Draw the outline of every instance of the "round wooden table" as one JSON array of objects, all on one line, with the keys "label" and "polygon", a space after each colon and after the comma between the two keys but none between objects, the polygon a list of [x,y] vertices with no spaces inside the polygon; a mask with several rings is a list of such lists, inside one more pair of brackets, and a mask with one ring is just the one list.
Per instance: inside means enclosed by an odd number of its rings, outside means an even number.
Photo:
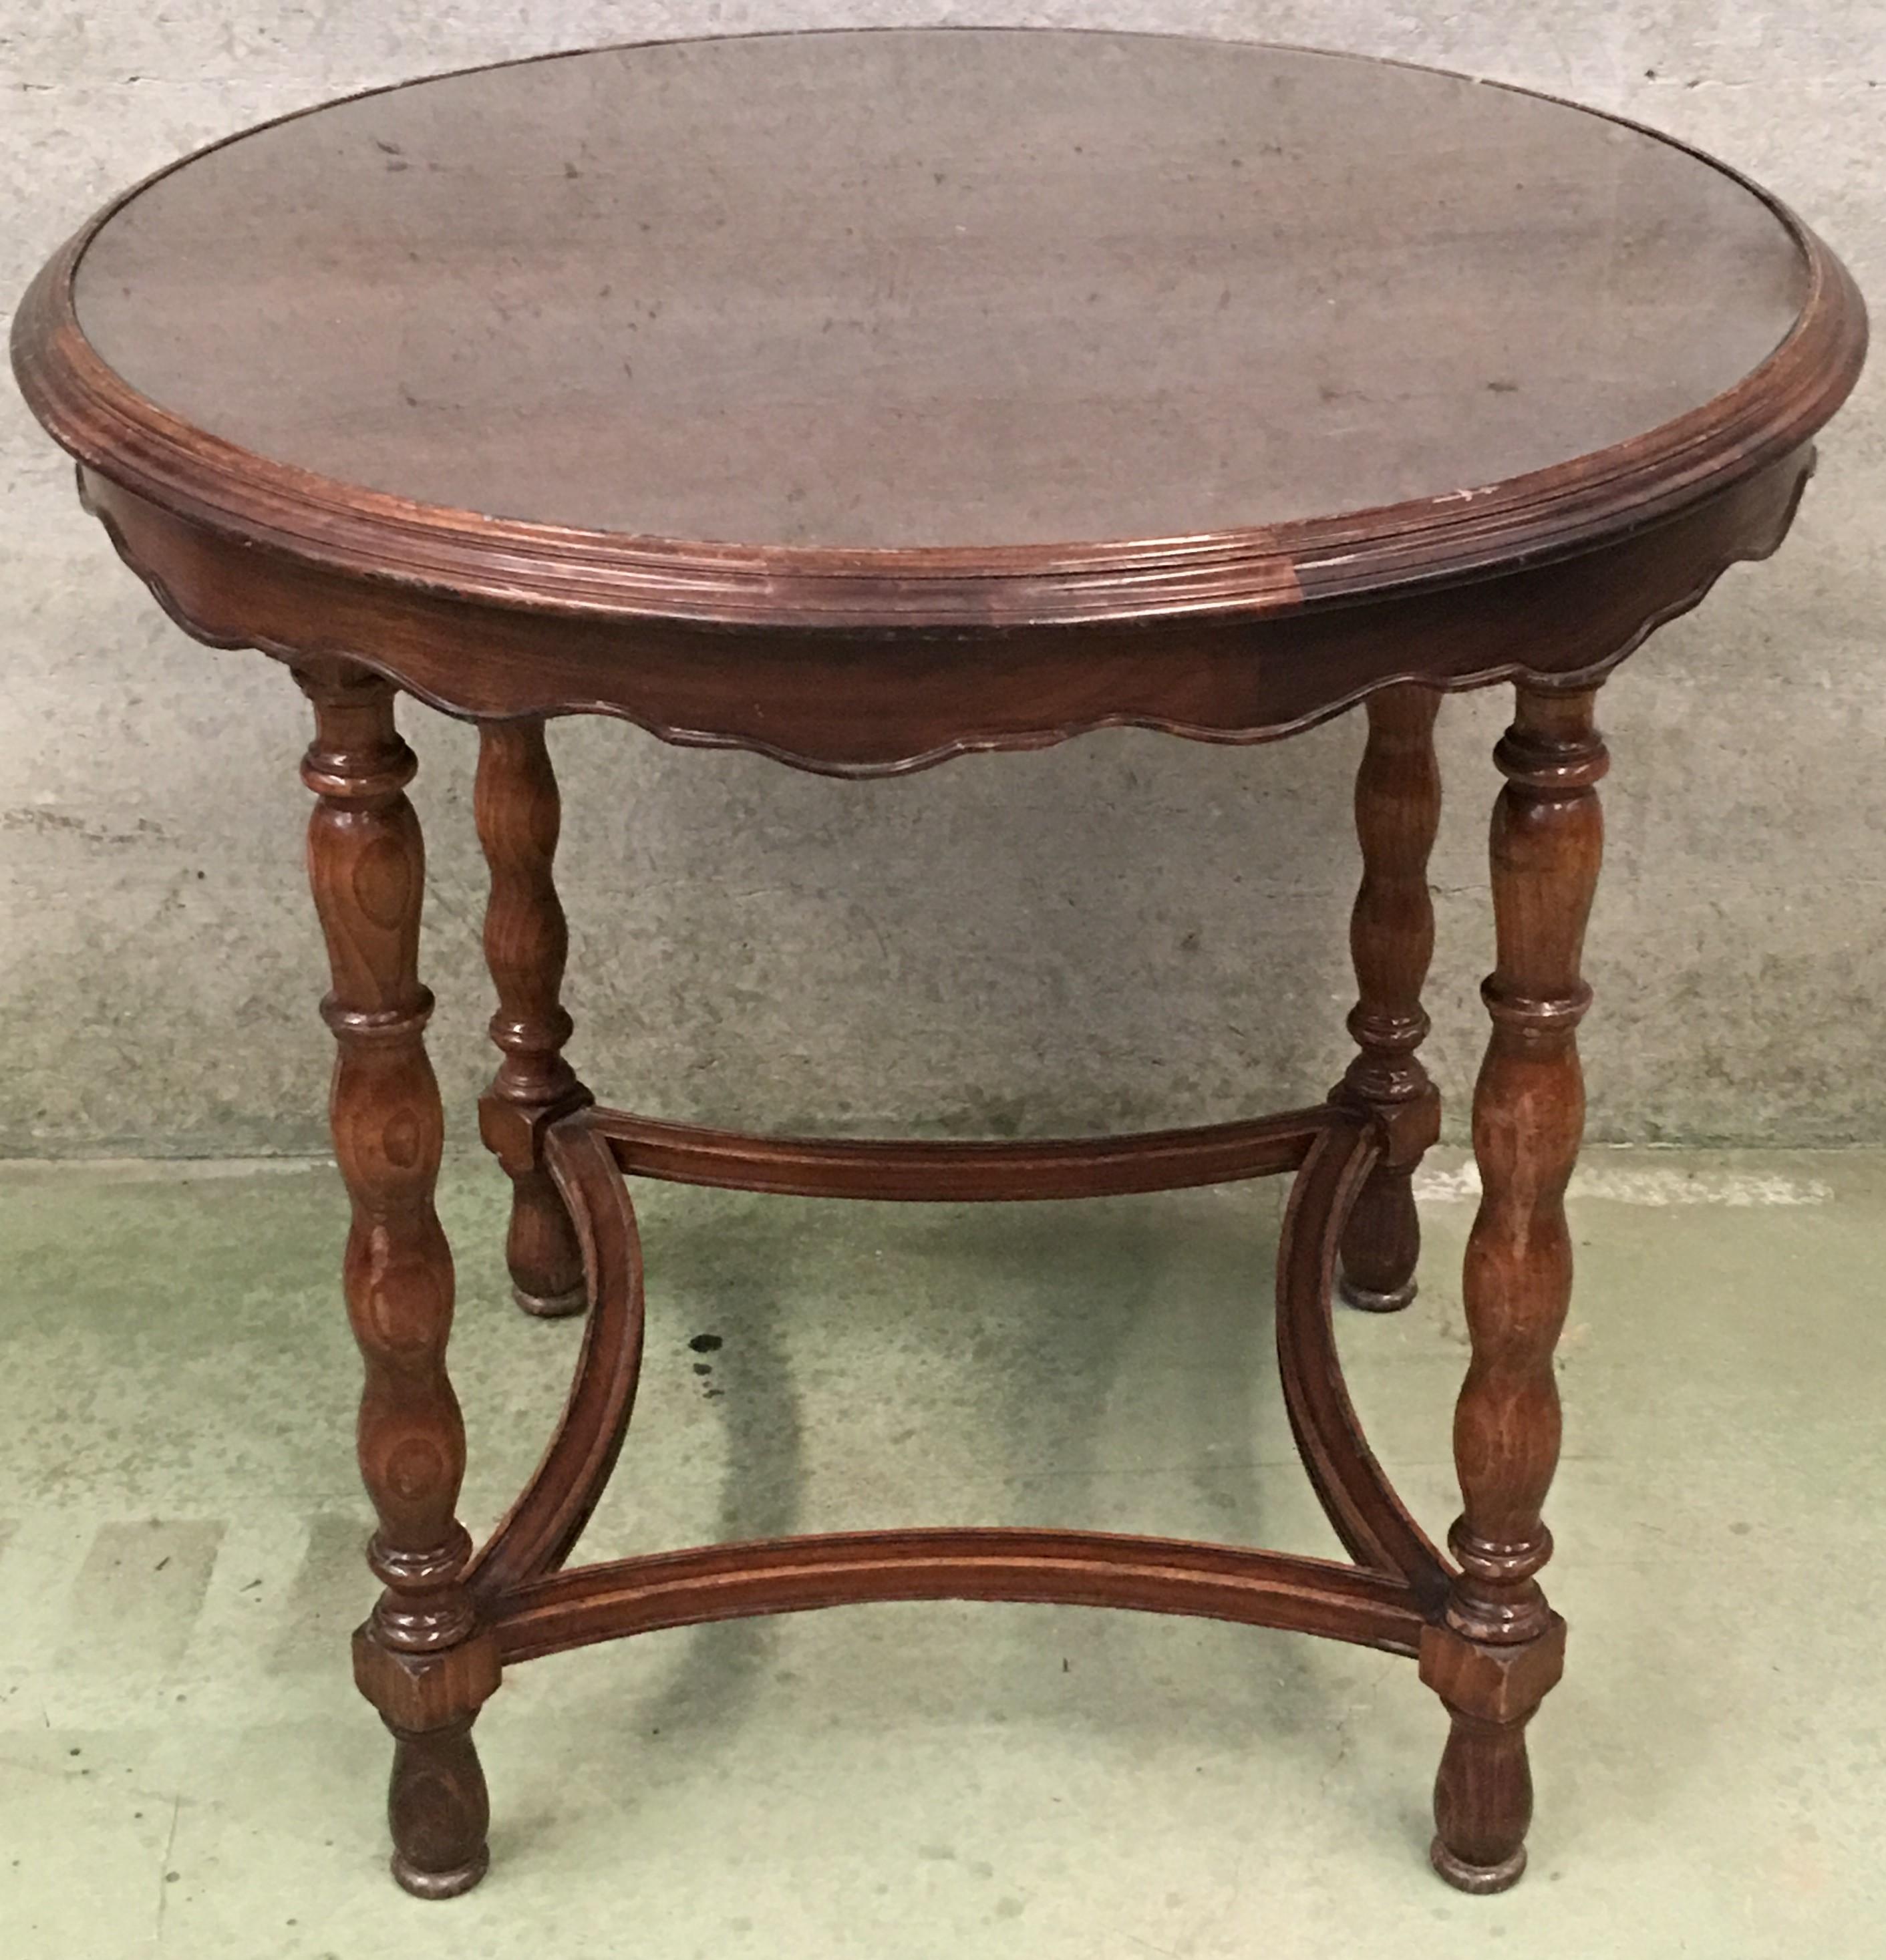
[{"label": "round wooden table", "polygon": [[[1525,1726],[1560,1671],[1564,1629],[1539,1586],[1560,1423],[1552,1360],[1572,1278],[1562,1197],[1581,1134],[1579,950],[1601,854],[1595,693],[1609,670],[1737,562],[1773,550],[1864,352],[1863,309],[1840,263],[1786,208],[1733,172],[1652,132],[1530,94],[1404,66],[1293,50],[1106,33],[940,30],[827,33],[609,49],[424,81],[294,116],[204,151],[119,199],[45,267],[16,323],[17,374],[120,553],[187,633],[285,660],[314,706],[310,871],[331,956],[334,1147],[354,1207],[345,1289],[366,1370],[358,1456],[380,1521],[367,1558],[385,1589],[355,1643],[358,1682],[393,1732],[393,1871],[410,1892],[446,1897],[483,1873],[488,1805],[471,1725],[508,1664],[652,1628],[865,1599],[972,1597],[1113,1605],[1291,1628],[1412,1656],[1452,1716],[1436,1792],[1435,1865],[1457,1887],[1490,1892],[1519,1876],[1531,1807]],[[551,875],[559,818],[545,720],[606,712],[676,743],[743,747],[834,775],[895,775],[972,750],[1032,749],[1119,724],[1240,743],[1284,735],[1365,702],[1353,1064],[1318,1106],[1210,1128],[1054,1142],[768,1141],[600,1108],[563,1058],[565,927]],[[1054,1531],[886,1529],[568,1565],[628,1424],[641,1350],[642,1284],[628,1177],[850,1198],[1046,1199],[1172,1187],[1292,1173],[1278,1281],[1278,1362],[1302,1459],[1353,1564],[1157,1538]],[[417,963],[423,854],[393,705],[401,692],[480,725],[476,819],[492,877],[485,941],[499,1002],[483,1133],[516,1186],[509,1265],[526,1309],[589,1313],[567,1410],[539,1471],[482,1549],[456,1518],[465,1439],[445,1366],[453,1262],[432,1205],[442,1127]],[[1442,692],[1509,679],[1517,695],[1491,835],[1498,947],[1473,1128],[1484,1194],[1465,1262],[1471,1357],[1454,1428],[1463,1511],[1439,1548],[1391,1491],[1361,1435],[1336,1361],[1331,1297],[1385,1311],[1411,1297],[1418,1235],[1410,1176],[1437,1131],[1438,1097],[1417,1057],[1433,925],[1424,873],[1439,799],[1431,729]]]}]

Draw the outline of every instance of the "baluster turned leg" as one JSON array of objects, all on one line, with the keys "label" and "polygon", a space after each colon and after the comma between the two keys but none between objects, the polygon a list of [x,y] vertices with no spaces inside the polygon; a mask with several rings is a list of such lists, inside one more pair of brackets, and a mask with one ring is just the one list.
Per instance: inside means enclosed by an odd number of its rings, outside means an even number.
[{"label": "baluster turned leg", "polygon": [[1474,1097],[1473,1130],[1484,1193],[1466,1254],[1463,1288],[1472,1355],[1457,1406],[1453,1444],[1465,1507],[1449,1538],[1459,1567],[1443,1623],[1427,1628],[1420,1652],[1420,1674],[1448,1707],[1452,1721],[1436,1787],[1433,1863],[1443,1877],[1465,1891],[1490,1893],[1514,1883],[1523,1869],[1532,1800],[1524,1728],[1562,1669],[1564,1625],[1547,1606],[1537,1577],[1552,1548],[1540,1513],[1559,1456],[1561,1422],[1553,1351],[1569,1306],[1573,1255],[1562,1199],[1581,1141],[1585,1099],[1574,1032],[1590,1000],[1579,965],[1601,854],[1601,816],[1595,787],[1608,767],[1605,748],[1593,724],[1593,692],[1555,693],[1520,686],[1515,721],[1495,752],[1507,784],[1496,804],[1490,840],[1498,961],[1483,991],[1493,1027]]},{"label": "baluster turned leg", "polygon": [[506,1254],[517,1303],[531,1314],[549,1318],[581,1312],[586,1300],[581,1252],[568,1213],[544,1164],[541,1141],[546,1123],[590,1099],[561,1051],[573,1026],[558,998],[568,947],[566,922],[553,880],[552,863],[560,827],[560,802],[541,720],[482,725],[475,795],[476,825],[491,877],[483,943],[500,1002],[489,1029],[504,1057],[481,1106],[481,1132],[513,1182],[514,1195]]},{"label": "baluster turned leg", "polygon": [[1355,785],[1355,819],[1364,873],[1352,915],[1350,942],[1360,996],[1347,1022],[1360,1049],[1334,1095],[1373,1109],[1387,1122],[1389,1150],[1360,1195],[1341,1239],[1341,1296],[1351,1306],[1376,1312],[1400,1309],[1414,1299],[1420,1234],[1411,1179],[1422,1156],[1439,1132],[1439,1099],[1415,1052],[1430,1027],[1420,999],[1433,949],[1434,921],[1426,871],[1440,814],[1441,784],[1432,736],[1441,697],[1433,689],[1407,685],[1382,690],[1367,699],[1368,740]]},{"label": "baluster turned leg", "polygon": [[425,858],[418,821],[403,792],[415,765],[395,729],[392,686],[350,663],[309,662],[296,675],[314,707],[316,731],[301,772],[318,799],[308,832],[309,873],[329,955],[333,987],[322,1009],[339,1045],[330,1108],[334,1147],[353,1210],[343,1268],[348,1312],[366,1373],[356,1437],[361,1471],[379,1519],[367,1561],[386,1588],[355,1641],[355,1678],[396,1737],[390,1804],[395,1876],[407,1890],[425,1897],[449,1897],[475,1884],[486,1864],[486,1791],[469,1732],[473,1715],[498,1683],[498,1662],[462,1582],[471,1543],[454,1513],[466,1458],[462,1419],[444,1366],[454,1287],[451,1255],[432,1204],[444,1130],[440,1099],[423,1040],[432,998],[416,977]]}]

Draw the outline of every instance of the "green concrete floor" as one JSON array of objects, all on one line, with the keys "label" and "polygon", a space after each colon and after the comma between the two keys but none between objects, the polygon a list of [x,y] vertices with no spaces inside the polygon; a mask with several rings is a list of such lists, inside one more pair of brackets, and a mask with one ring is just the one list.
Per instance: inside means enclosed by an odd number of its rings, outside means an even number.
[{"label": "green concrete floor", "polygon": [[[0,1949],[14,1960],[507,1956],[1187,1956],[1250,1955],[1875,1956],[1886,1950],[1884,1473],[1886,1157],[1595,1153],[1573,1211],[1581,1286],[1562,1353],[1568,1445],[1552,1503],[1554,1596],[1573,1628],[1569,1675],[1534,1726],[1538,1808],[1530,1876],[1504,1898],[1458,1897],[1426,1869],[1426,1796],[1444,1723],[1407,1662],[1293,1637],[1156,1617],[1022,1606],[885,1605],[664,1634],[517,1669],[480,1723],[495,1809],[491,1878],[456,1903],[411,1901],[386,1876],[380,1807],[386,1743],[348,1682],[345,1635],[370,1598],[349,1440],[355,1365],[332,1281],[344,1205],[329,1167],[0,1166]],[[955,1210],[832,1205],[654,1188],[644,1204],[652,1318],[640,1414],[588,1544],[599,1551],[892,1522],[1061,1522],[1335,1549],[1295,1466],[1268,1351],[1274,1185],[1071,1205]],[[463,1266],[454,1362],[472,1440],[467,1519],[488,1522],[533,1463],[566,1383],[576,1328],[526,1322],[502,1297],[498,1173],[469,1159],[450,1166],[440,1201]],[[1342,1322],[1355,1397],[1389,1471],[1433,1527],[1452,1515],[1448,1414],[1465,1354],[1455,1274],[1471,1204],[1457,1156],[1425,1173],[1426,1291],[1407,1315]]]}]

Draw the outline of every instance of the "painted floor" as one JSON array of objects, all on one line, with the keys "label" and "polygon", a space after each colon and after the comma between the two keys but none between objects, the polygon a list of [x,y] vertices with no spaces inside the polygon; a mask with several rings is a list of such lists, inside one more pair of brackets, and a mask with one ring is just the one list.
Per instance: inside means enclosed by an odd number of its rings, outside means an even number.
[{"label": "painted floor", "polygon": [[[380,1808],[387,1743],[348,1682],[345,1635],[371,1598],[349,1437],[356,1367],[332,1280],[344,1208],[331,1167],[0,1166],[0,1943],[10,1960],[503,1956],[1074,1956],[1369,1955],[1876,1956],[1886,1951],[1886,1156],[1593,1154],[1573,1209],[1581,1282],[1562,1354],[1568,1443],[1553,1500],[1552,1596],[1573,1626],[1569,1673],[1533,1726],[1538,1808],[1529,1876],[1503,1898],[1460,1898],[1426,1869],[1426,1799],[1444,1720],[1407,1662],[1280,1634],[1146,1616],[1023,1606],[883,1605],[663,1634],[515,1669],[479,1727],[494,1799],[491,1876],[458,1902],[411,1901],[386,1876]],[[1296,1468],[1269,1353],[1275,1185],[1059,1206],[892,1208],[651,1189],[644,1205],[652,1323],[638,1418],[588,1547],[598,1552],[884,1522],[1056,1522],[1336,1549]],[[449,1166],[440,1203],[462,1261],[454,1365],[472,1440],[467,1520],[488,1523],[533,1464],[566,1385],[577,1330],[518,1316],[501,1285],[501,1179],[470,1159]],[[1405,1316],[1342,1318],[1353,1390],[1381,1456],[1431,1529],[1452,1513],[1448,1417],[1465,1353],[1455,1275],[1472,1196],[1457,1156],[1424,1173],[1424,1294]]]}]

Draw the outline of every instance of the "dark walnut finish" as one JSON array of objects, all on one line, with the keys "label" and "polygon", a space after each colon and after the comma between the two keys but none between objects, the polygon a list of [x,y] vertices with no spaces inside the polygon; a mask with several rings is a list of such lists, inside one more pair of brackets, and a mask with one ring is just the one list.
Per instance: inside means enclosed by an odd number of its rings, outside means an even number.
[{"label": "dark walnut finish", "polygon": [[1468,1891],[1500,1890],[1521,1875],[1532,1801],[1524,1726],[1561,1667],[1564,1626],[1547,1607],[1536,1577],[1552,1548],[1540,1513],[1560,1453],[1560,1412],[1553,1353],[1571,1297],[1572,1254],[1563,1200],[1579,1150],[1585,1106],[1575,1032],[1592,998],[1579,964],[1601,860],[1602,826],[1595,786],[1608,766],[1589,691],[1550,694],[1521,686],[1515,721],[1495,751],[1508,783],[1493,814],[1490,855],[1499,957],[1482,992],[1494,1027],[1474,1099],[1474,1141],[1484,1192],[1466,1252],[1463,1289],[1472,1356],[1455,1417],[1454,1452],[1465,1507],[1448,1536],[1458,1564],[1443,1623],[1424,1634],[1421,1672],[1448,1705],[1453,1724],[1436,1783],[1434,1863],[1443,1876]]},{"label": "dark walnut finish", "polygon": [[432,1202],[443,1139],[443,1109],[423,1039],[434,1000],[416,974],[425,858],[418,821],[404,792],[416,763],[393,726],[394,688],[364,670],[323,660],[295,670],[315,710],[316,736],[303,763],[302,778],[318,800],[308,834],[309,876],[327,943],[334,985],[322,1008],[339,1046],[330,1109],[336,1160],[353,1206],[343,1270],[349,1316],[366,1371],[356,1435],[361,1471],[379,1519],[367,1561],[386,1589],[355,1641],[355,1678],[396,1735],[391,1797],[396,1874],[409,1890],[437,1898],[468,1889],[486,1866],[485,1787],[468,1732],[472,1713],[498,1682],[497,1655],[464,1581],[473,1545],[455,1510],[465,1466],[465,1435],[444,1360],[454,1302],[453,1258]]},{"label": "dark walnut finish", "polygon": [[1420,1239],[1411,1181],[1421,1155],[1439,1131],[1439,1096],[1415,1053],[1430,1026],[1420,998],[1433,949],[1434,920],[1426,870],[1440,816],[1440,781],[1433,736],[1440,699],[1432,690],[1404,686],[1385,689],[1367,700],[1368,740],[1356,784],[1356,823],[1365,872],[1351,918],[1351,950],[1360,996],[1347,1021],[1360,1050],[1335,1093],[1352,1097],[1381,1116],[1390,1141],[1388,1155],[1357,1199],[1343,1239],[1341,1293],[1347,1303],[1369,1311],[1395,1311],[1412,1301]]},{"label": "dark walnut finish", "polygon": [[[286,119],[202,154],[119,200],[46,266],[17,317],[15,371],[120,553],[189,634],[285,659],[314,705],[310,867],[333,967],[335,1147],[353,1204],[345,1293],[367,1372],[358,1441],[383,1594],[355,1643],[358,1682],[394,1733],[394,1872],[411,1892],[444,1897],[482,1873],[488,1804],[470,1731],[504,1665],[663,1626],[889,1598],[1045,1599],[1213,1617],[1321,1634],[1412,1657],[1449,1712],[1433,1859],[1465,1891],[1495,1892],[1519,1876],[1531,1807],[1525,1726],[1561,1671],[1564,1631],[1539,1586],[1560,1422],[1552,1357],[1571,1284],[1563,1198],[1581,1130],[1579,953],[1600,854],[1594,695],[1610,669],[1735,563],[1773,550],[1864,352],[1864,312],[1838,261],[1765,192],[1678,144],[1545,98],[1385,63],[1150,37],[962,30],[819,34],[598,51],[410,84]],[[1217,742],[1274,740],[1364,701],[1352,1065],[1325,1103],[1278,1117],[1135,1136],[988,1144],[755,1138],[598,1108],[563,1057],[567,930],[552,877],[559,815],[545,718],[607,712],[679,743],[742,747],[834,775],[876,775],[1127,724]],[[1277,1283],[1278,1368],[1299,1452],[1348,1561],[1087,1531],[890,1529],[568,1564],[623,1442],[640,1371],[644,1290],[631,1179],[853,1198],[1039,1201],[1288,1175]],[[481,725],[476,821],[491,875],[485,937],[501,1059],[482,1124],[514,1188],[509,1268],[531,1312],[587,1311],[565,1414],[527,1488],[477,1551],[455,1516],[465,1442],[445,1367],[453,1264],[431,1204],[442,1128],[416,961],[423,859],[393,702],[400,691]],[[1472,1128],[1485,1193],[1466,1261],[1469,1363],[1454,1430],[1463,1510],[1442,1549],[1405,1510],[1369,1451],[1343,1384],[1332,1300],[1391,1309],[1411,1297],[1419,1238],[1411,1184],[1439,1109],[1418,1053],[1434,924],[1425,876],[1440,803],[1432,732],[1442,694],[1515,682],[1492,843],[1498,950]]]},{"label": "dark walnut finish", "polygon": [[543,1161],[542,1139],[545,1123],[590,1099],[561,1052],[572,1029],[559,995],[568,953],[568,927],[554,883],[552,863],[561,819],[560,800],[541,718],[482,727],[475,800],[476,826],[491,878],[483,945],[500,1002],[489,1032],[504,1057],[481,1108],[482,1136],[514,1180],[514,1208],[506,1252],[517,1300],[528,1312],[548,1318],[582,1312],[586,1303],[580,1250],[572,1222]]}]

